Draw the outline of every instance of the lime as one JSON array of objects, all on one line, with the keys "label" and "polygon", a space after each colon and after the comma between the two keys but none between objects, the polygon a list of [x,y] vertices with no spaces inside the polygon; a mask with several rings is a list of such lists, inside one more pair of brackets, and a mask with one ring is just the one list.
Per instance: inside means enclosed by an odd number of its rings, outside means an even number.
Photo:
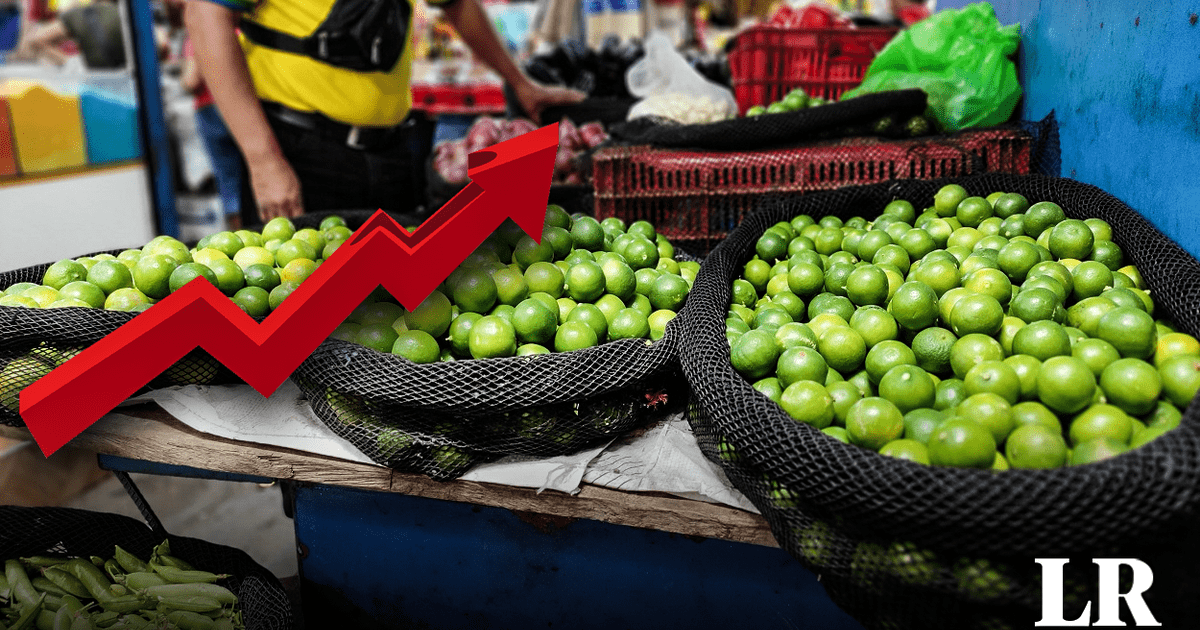
[{"label": "lime", "polygon": [[254,265],[261,265],[269,267],[274,267],[276,263],[275,256],[265,248],[252,246],[243,248],[236,253],[232,260],[240,267],[244,270]]},{"label": "lime", "polygon": [[[242,270],[236,263],[231,260],[225,259],[212,260],[207,266],[212,270],[217,280],[217,287],[225,294],[231,296],[245,286],[244,274]],[[292,264],[297,263],[294,260]]]},{"label": "lime", "polygon": [[608,335],[608,318],[605,314],[597,305],[584,303],[578,305],[571,309],[565,321],[570,322],[583,322],[592,328],[598,340],[606,339]]},{"label": "lime", "polygon": [[796,382],[805,381],[824,382],[828,372],[828,365],[819,352],[810,348],[800,346],[783,351],[777,360],[775,373],[781,384],[785,388]]},{"label": "lime", "polygon": [[100,260],[87,272],[86,281],[100,289],[107,295],[120,288],[128,288],[133,286],[133,278],[129,267],[119,261],[113,260]]},{"label": "lime", "polygon": [[485,313],[491,310],[497,302],[498,296],[498,289],[489,272],[479,268],[462,269],[453,285],[452,290],[453,301],[462,311],[480,313]]},{"label": "lime", "polygon": [[990,335],[998,332],[1004,317],[1004,309],[994,297],[984,294],[972,294],[959,299],[951,311],[951,326],[954,333],[960,337],[975,333]]},{"label": "lime", "polygon": [[989,336],[977,333],[973,333],[958,339],[951,348],[950,357],[951,368],[956,377],[963,378],[978,363],[988,360],[1004,360],[1004,352],[999,342]]},{"label": "lime", "polygon": [[1062,413],[1076,413],[1091,403],[1096,390],[1096,379],[1088,365],[1080,359],[1068,356],[1056,356],[1044,361],[1037,377],[1037,390],[1040,401],[1052,410]]},{"label": "lime", "polygon": [[1163,381],[1158,370],[1148,362],[1139,359],[1123,358],[1114,361],[1104,368],[1099,379],[1099,384],[1108,402],[1130,414],[1139,416],[1150,412],[1155,408],[1159,397],[1163,390]]},{"label": "lime", "polygon": [[210,268],[197,263],[191,262],[182,264],[175,268],[171,273],[168,279],[168,286],[171,293],[175,292],[194,279],[198,277],[202,277],[215,287],[218,282],[216,276]]},{"label": "lime", "polygon": [[275,239],[286,241],[292,238],[296,231],[295,227],[291,220],[285,217],[276,217],[265,224],[262,231],[262,237],[264,241]]},{"label": "lime", "polygon": [[1143,359],[1149,359],[1157,345],[1157,333],[1153,318],[1144,311],[1131,307],[1118,307],[1102,315],[1097,323],[1096,336],[1112,344],[1122,356]]},{"label": "lime", "polygon": [[794,420],[808,424],[820,429],[830,426],[834,415],[833,400],[826,389],[822,384],[811,381],[799,381],[787,386],[781,394],[779,404]]},{"label": "lime", "polygon": [[318,258],[320,250],[316,249],[307,241],[294,238],[283,243],[274,253],[274,257],[277,265],[284,267],[293,260],[298,259],[314,260]]},{"label": "lime", "polygon": [[566,352],[594,346],[599,342],[593,329],[585,323],[580,321],[567,321],[560,326],[555,334],[554,345],[555,352]]},{"label": "lime", "polygon": [[1192,354],[1174,355],[1163,361],[1158,368],[1163,388],[1164,397],[1179,408],[1186,408],[1200,388],[1200,355]]},{"label": "lime", "polygon": [[869,350],[865,358],[864,363],[867,374],[873,384],[879,383],[883,376],[896,366],[903,365],[916,366],[916,359],[914,351],[900,341],[894,340],[887,340],[879,343]]},{"label": "lime", "polygon": [[1127,445],[1112,439],[1102,437],[1075,445],[1071,452],[1070,465],[1074,466],[1097,462],[1114,457],[1130,449]]},{"label": "lime", "polygon": [[526,298],[529,292],[529,288],[521,271],[512,267],[506,267],[495,271],[492,275],[492,279],[496,286],[498,303],[514,306]]},{"label": "lime", "polygon": [[1069,326],[1077,328],[1090,337],[1095,337],[1097,333],[1100,319],[1106,314],[1116,308],[1116,304],[1106,298],[1097,296],[1083,299],[1077,302],[1068,309],[1066,315],[1066,322]]},{"label": "lime", "polygon": [[952,348],[957,339],[951,331],[942,328],[930,327],[923,329],[914,336],[911,343],[911,347],[916,360],[916,364],[927,372],[937,375],[950,374],[950,357]]},{"label": "lime", "polygon": [[1085,442],[1101,438],[1107,438],[1122,444],[1128,444],[1133,432],[1133,423],[1131,418],[1121,409],[1115,406],[1106,404],[1094,404],[1076,416],[1071,422],[1069,428],[1069,435],[1071,443],[1077,446]]},{"label": "lime", "polygon": [[22,295],[2,295],[0,298],[0,306],[9,307],[39,308],[38,303],[31,299]]},{"label": "lime", "polygon": [[467,358],[471,356],[469,345],[470,331],[474,324],[484,316],[477,313],[469,312],[465,312],[455,317],[449,329],[449,337],[450,349],[455,356],[462,358]]},{"label": "lime", "polygon": [[1060,432],[1039,424],[1027,424],[1018,427],[1009,435],[1005,447],[1005,453],[1009,464],[1012,468],[1027,469],[1047,469],[1065,466],[1068,459],[1068,448]]},{"label": "lime", "polygon": [[1057,224],[1066,219],[1065,213],[1061,207],[1052,202],[1038,202],[1029,207],[1025,212],[1025,231],[1029,236],[1036,238],[1045,230]]},{"label": "lime", "polygon": [[232,298],[233,302],[246,313],[252,317],[264,317],[269,311],[269,295],[267,291],[258,287],[244,287],[236,291]]},{"label": "lime", "polygon": [[408,330],[398,335],[391,349],[391,353],[419,364],[438,362],[440,355],[440,349],[435,339],[429,333],[419,330]]},{"label": "lime", "polygon": [[618,312],[610,324],[608,338],[612,340],[619,339],[629,339],[650,338],[650,329],[647,317],[635,308],[625,308]]},{"label": "lime", "polygon": [[770,374],[775,368],[780,352],[772,334],[764,330],[753,330],[740,336],[734,344],[731,350],[731,361],[734,368],[745,377],[752,381],[763,378]]},{"label": "lime", "polygon": [[682,277],[671,274],[662,274],[656,279],[649,296],[651,304],[655,310],[669,310],[677,312],[681,309],[686,299],[690,286]]},{"label": "lime", "polygon": [[819,350],[826,360],[830,367],[844,374],[850,373],[860,368],[866,356],[867,351],[865,342],[861,335],[849,326],[843,327],[833,327],[819,335],[818,344]]},{"label": "lime", "polygon": [[925,371],[914,365],[897,365],[889,370],[879,381],[878,390],[879,396],[892,402],[903,413],[907,413],[916,409],[932,407],[935,401],[935,386],[933,381]]},{"label": "lime", "polygon": [[62,287],[59,291],[58,300],[67,299],[77,300],[86,306],[92,308],[103,308],[105,303],[106,297],[104,292],[98,287],[86,281],[73,281]]},{"label": "lime", "polygon": [[122,288],[115,291],[107,297],[104,304],[104,308],[108,310],[131,312],[150,305],[150,299],[140,291],[134,288]]},{"label": "lime", "polygon": [[178,264],[174,259],[168,256],[157,254],[148,254],[142,256],[135,265],[132,274],[135,288],[152,299],[160,299],[166,297],[171,291],[170,279]]},{"label": "lime", "polygon": [[968,371],[963,380],[966,391],[969,396],[982,393],[991,393],[999,396],[1011,405],[1017,403],[1022,393],[1022,381],[1012,366],[1004,361],[987,360],[978,363]]},{"label": "lime", "polygon": [[516,352],[516,332],[512,324],[502,317],[495,315],[487,315],[476,321],[470,328],[468,344],[472,358],[479,359],[514,356]]},{"label": "lime", "polygon": [[991,430],[979,423],[964,418],[951,418],[941,423],[929,439],[927,446],[930,463],[937,466],[990,469],[994,463],[996,454],[996,443]]},{"label": "lime", "polygon": [[[362,325],[354,338],[354,342],[375,350],[386,353],[391,352],[398,335],[391,325],[382,323]],[[285,284],[280,287],[288,286]]]},{"label": "lime", "polygon": [[934,208],[938,215],[942,217],[949,217],[955,215],[959,204],[968,196],[966,191],[962,186],[955,184],[949,184],[938,190],[934,197]]},{"label": "lime", "polygon": [[557,328],[557,312],[550,310],[541,300],[530,298],[518,303],[513,314],[513,325],[519,342],[523,344],[532,343],[542,345],[552,344]]},{"label": "lime", "polygon": [[1077,301],[1097,296],[1113,286],[1114,273],[1103,264],[1095,261],[1083,261],[1071,268],[1072,276],[1072,296]]},{"label": "lime", "polygon": [[858,401],[847,411],[846,428],[851,443],[860,446],[877,451],[890,441],[900,438],[904,430],[903,415],[894,403],[880,397],[867,397]]},{"label": "lime", "polygon": [[435,290],[412,311],[404,314],[406,325],[409,330],[421,330],[435,337],[441,337],[448,329],[452,320],[452,309],[450,300],[441,291]]}]

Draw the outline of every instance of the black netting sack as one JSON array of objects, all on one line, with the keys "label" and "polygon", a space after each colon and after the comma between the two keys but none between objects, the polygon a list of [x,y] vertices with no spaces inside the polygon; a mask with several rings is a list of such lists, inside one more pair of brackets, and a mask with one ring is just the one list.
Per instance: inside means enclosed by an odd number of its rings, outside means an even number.
[{"label": "black netting sack", "polygon": [[241,550],[196,539],[158,533],[137,520],[121,515],[66,508],[0,506],[0,557],[7,559],[38,555],[112,558],[115,545],[147,561],[155,546],[169,539],[172,555],[186,560],[200,570],[232,576],[218,583],[238,595],[243,621],[247,630],[288,630],[293,627],[291,607],[287,594],[276,577]]},{"label": "black netting sack", "polygon": [[[686,391],[678,365],[676,345],[681,333],[679,321],[672,321],[661,341],[620,340],[573,352],[482,360],[461,360],[419,365],[397,356],[336,339],[325,340],[292,375],[321,421],[376,462],[401,471],[425,474],[436,479],[454,479],[474,465],[508,455],[549,456],[565,454],[600,444],[648,422],[667,400],[677,402]],[[372,213],[364,210],[308,214],[294,220],[297,228],[317,226],[323,218],[335,213],[356,230]],[[409,217],[392,215],[404,225],[416,225]]]},{"label": "black netting sack", "polygon": [[687,415],[703,451],[764,514],[780,544],[817,575],[834,601],[869,628],[970,629],[1029,628],[1041,615],[1040,569],[1033,558],[1072,558],[1066,572],[1066,618],[1077,618],[1086,601],[1095,601],[1094,557],[1133,557],[1147,562],[1156,574],[1145,600],[1164,627],[1195,627],[1190,608],[1200,587],[1193,567],[1200,558],[1196,521],[1200,507],[1200,406],[1190,404],[1179,427],[1142,447],[1099,463],[1051,470],[1012,470],[1001,473],[926,466],[888,457],[835,440],[808,425],[795,422],[779,406],[755,390],[731,366],[724,321],[731,301],[731,283],[754,253],[756,241],[768,226],[798,215],[875,217],[891,200],[906,199],[921,209],[945,183],[958,182],[973,196],[1002,191],[1021,193],[1031,201],[1055,201],[1073,218],[1099,217],[1111,223],[1115,241],[1141,272],[1156,300],[1156,317],[1165,315],[1190,334],[1200,333],[1200,264],[1125,204],[1091,185],[1051,177],[991,174],[953,180],[903,181],[767,200],[708,257],[694,285],[685,317],[688,334],[680,348],[682,366],[693,392]]},{"label": "black netting sack", "polygon": [[[20,391],[82,350],[133,319],[138,313],[74,307],[47,309],[0,306],[0,425],[24,426],[18,412]],[[148,388],[191,384],[204,385],[242,382],[203,350],[196,349],[149,384]],[[22,281],[40,284],[46,271],[52,263],[48,263],[0,273],[0,292]],[[98,253],[118,254],[119,250]]]},{"label": "black netting sack", "polygon": [[[904,121],[923,113],[926,108],[926,94],[916,89],[872,94],[798,111],[737,118],[708,124],[685,125],[654,119],[638,119],[610,127],[610,134],[616,143],[631,145],[647,145],[655,147],[734,151],[749,151],[793,145],[806,141],[853,135],[904,135]],[[875,125],[885,118],[892,120],[891,124]]]}]

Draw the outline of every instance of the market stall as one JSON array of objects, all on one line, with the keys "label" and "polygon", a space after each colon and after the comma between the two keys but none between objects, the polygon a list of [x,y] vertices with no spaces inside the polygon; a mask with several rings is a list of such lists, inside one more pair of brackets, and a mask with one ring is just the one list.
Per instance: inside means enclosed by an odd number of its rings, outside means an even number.
[{"label": "market stall", "polygon": [[[66,400],[68,368],[87,363],[118,407],[71,441],[114,471],[280,485],[299,560],[296,615],[305,627],[744,627],[1016,629],[1066,622],[1189,628],[1197,585],[1200,441],[1194,398],[1200,389],[1200,271],[1186,175],[1197,147],[1186,115],[1197,63],[1177,42],[1197,39],[1196,17],[1175,1],[1131,13],[1116,0],[1066,8],[943,1],[926,19],[920,2],[894,17],[858,3],[742,7],[745,21],[712,46],[703,21],[722,7],[654,3],[701,17],[674,38],[644,29],[641,4],[586,3],[577,15],[585,34],[521,57],[523,70],[541,82],[584,91],[583,102],[547,110],[539,129],[495,78],[454,50],[452,33],[421,25],[434,52],[413,68],[414,108],[439,121],[424,169],[431,220],[359,210],[315,213],[188,242],[145,235],[124,250],[79,250],[0,273],[0,435],[41,441],[54,414],[97,405]],[[98,556],[105,590],[90,595],[132,627],[183,604],[232,627],[262,603],[243,590],[261,567],[195,566],[222,589],[171,602]],[[91,572],[17,535],[22,544],[1,620],[8,625],[69,609],[69,601],[36,576],[57,563]],[[489,9],[508,35],[571,31]],[[163,363],[146,388],[124,377],[120,354]],[[159,305],[205,310],[167,336],[139,326],[173,321]],[[443,262],[409,256],[436,245],[456,254],[444,278],[424,278]],[[166,537],[150,503],[126,485],[156,537]],[[470,218],[462,208],[503,188],[506,197]],[[243,340],[249,367],[213,336]],[[1142,67],[1112,61],[1112,51],[1157,60]],[[283,586],[263,575],[264,601],[276,603]],[[167,550],[138,546],[148,565],[161,566]],[[295,627],[286,613],[246,628]]]}]

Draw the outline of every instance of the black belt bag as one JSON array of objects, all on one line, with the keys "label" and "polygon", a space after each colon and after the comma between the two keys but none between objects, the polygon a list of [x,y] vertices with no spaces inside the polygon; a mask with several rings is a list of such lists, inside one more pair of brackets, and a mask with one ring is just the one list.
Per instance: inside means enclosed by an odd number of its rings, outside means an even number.
[{"label": "black belt bag", "polygon": [[299,38],[270,28],[244,18],[240,23],[240,29],[251,42],[269,48],[306,56],[335,67],[362,72],[390,72],[400,58],[407,42],[407,31],[412,9],[406,0],[336,0],[325,20],[307,37]]}]

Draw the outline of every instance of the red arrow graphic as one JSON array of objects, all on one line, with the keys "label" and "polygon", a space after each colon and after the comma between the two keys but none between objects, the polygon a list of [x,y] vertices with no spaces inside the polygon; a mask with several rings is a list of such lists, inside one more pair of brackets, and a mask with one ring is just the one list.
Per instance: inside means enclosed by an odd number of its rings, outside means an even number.
[{"label": "red arrow graphic", "polygon": [[470,155],[469,173],[472,182],[411,234],[382,211],[375,214],[259,325],[210,283],[198,278],[21,391],[20,413],[42,451],[49,456],[195,348],[203,348],[261,394],[268,397],[375,288],[381,285],[410,310],[415,308],[509,216],[532,237],[540,242],[558,138],[557,123]]}]

